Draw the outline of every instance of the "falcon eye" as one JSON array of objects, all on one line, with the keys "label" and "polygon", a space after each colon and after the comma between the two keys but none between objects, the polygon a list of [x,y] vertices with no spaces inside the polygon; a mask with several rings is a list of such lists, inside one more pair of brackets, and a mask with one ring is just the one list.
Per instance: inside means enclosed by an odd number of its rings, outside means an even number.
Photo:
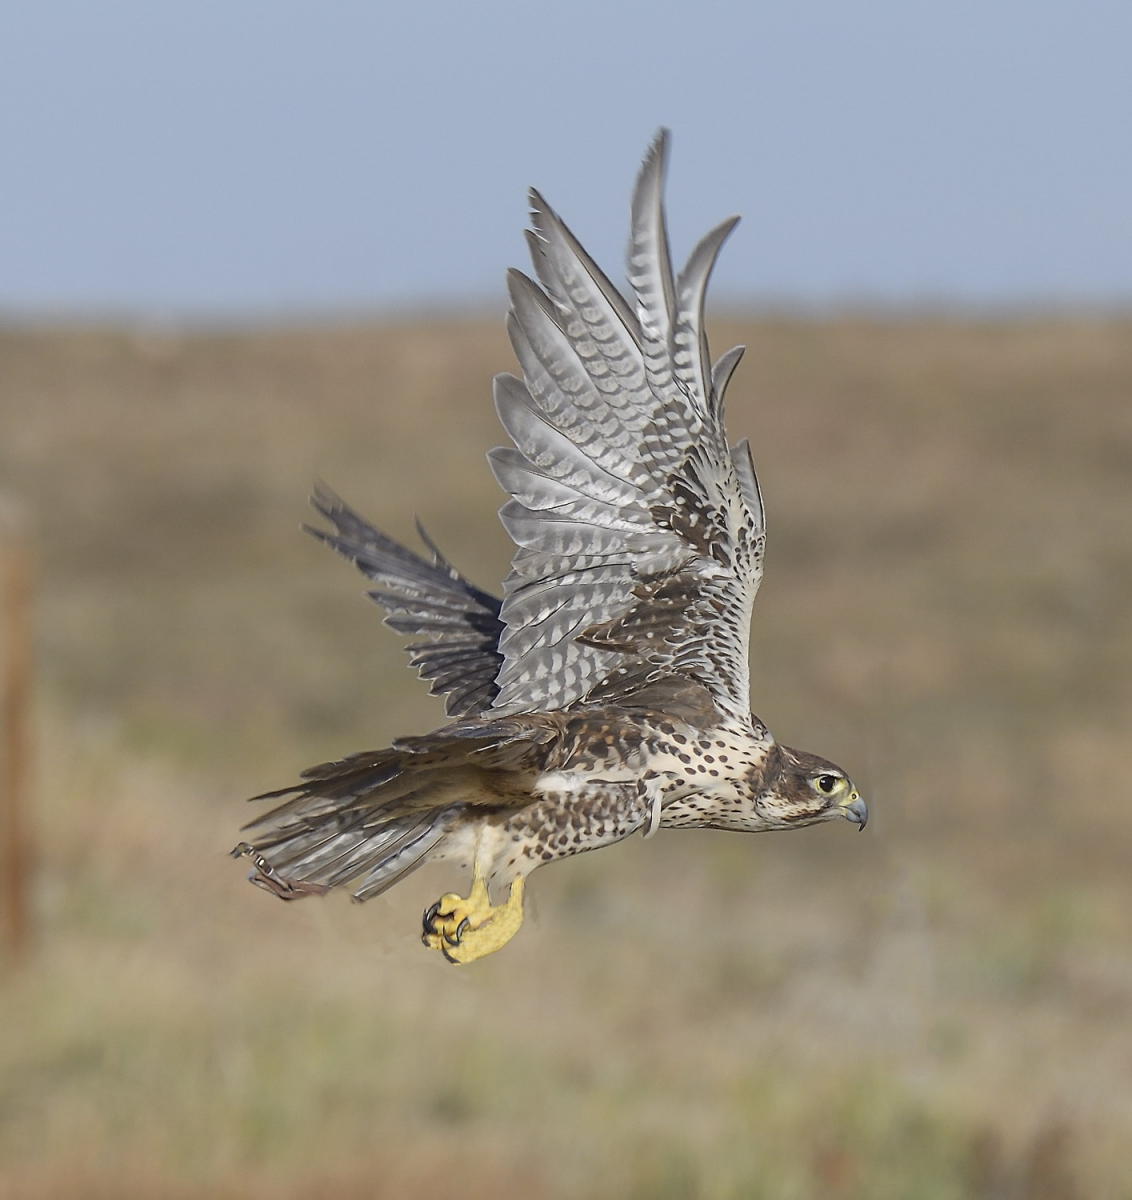
[{"label": "falcon eye", "polygon": [[817,778],[817,785],[822,792],[826,794],[832,794],[842,781],[836,776],[828,774],[823,774]]}]

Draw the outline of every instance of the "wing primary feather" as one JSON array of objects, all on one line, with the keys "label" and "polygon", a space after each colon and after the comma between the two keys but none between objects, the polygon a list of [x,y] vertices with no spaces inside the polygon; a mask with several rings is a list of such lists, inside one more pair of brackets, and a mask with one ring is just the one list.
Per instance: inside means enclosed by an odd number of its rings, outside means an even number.
[{"label": "wing primary feather", "polygon": [[[714,228],[696,245],[678,279],[679,314],[675,336],[677,341],[675,357],[677,377],[687,383],[694,396],[711,397],[712,372],[704,318],[704,305],[707,287],[721,248],[740,220],[739,216],[733,216]],[[690,357],[690,363],[682,362],[684,352]]]},{"label": "wing primary feather", "polygon": [[765,535],[765,514],[761,490],[754,467],[749,441],[744,438],[731,448],[730,455],[742,494],[753,519],[756,536]]},{"label": "wing primary feather", "polygon": [[638,176],[632,203],[632,228],[629,252],[629,278],[638,302],[638,316],[645,340],[667,345],[671,330],[675,305],[675,290],[663,203],[663,191],[670,133],[664,128],[658,132],[647,152]]},{"label": "wing primary feather", "polygon": [[746,346],[738,345],[725,352],[714,364],[711,371],[711,409],[719,424],[723,425],[724,406],[726,390],[734,371],[745,352]]},{"label": "wing primary feather", "polygon": [[[550,280],[560,284],[560,277],[553,273],[551,252],[557,243],[582,269],[633,341],[639,342],[640,332],[638,321],[621,294],[585,250],[567,225],[537,190],[532,188],[529,194],[533,229],[527,232],[528,246],[540,278],[546,286]],[[548,273],[544,278],[543,269]]]}]

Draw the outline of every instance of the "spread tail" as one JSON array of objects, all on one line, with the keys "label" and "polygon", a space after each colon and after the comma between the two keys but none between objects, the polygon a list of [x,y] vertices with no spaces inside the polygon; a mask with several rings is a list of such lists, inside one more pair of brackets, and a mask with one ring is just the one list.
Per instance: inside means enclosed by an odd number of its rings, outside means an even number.
[{"label": "spread tail", "polygon": [[323,892],[340,885],[351,885],[353,898],[363,901],[379,895],[429,859],[471,806],[498,807],[510,803],[489,778],[502,772],[512,779],[534,760],[540,759],[554,735],[553,722],[527,717],[469,718],[455,722],[433,734],[401,740],[392,748],[364,752],[307,769],[297,784],[255,797],[282,802],[244,827],[254,833],[234,848],[233,857],[249,857],[253,866],[251,881],[285,900]]},{"label": "spread tail", "polygon": [[232,850],[233,857],[249,857],[254,867],[250,880],[285,900],[323,893],[336,886],[351,883],[354,899],[361,901],[381,894],[424,862],[448,832],[453,803],[431,804],[429,798],[448,774],[415,762],[406,770],[408,755],[396,750],[363,753],[307,770],[298,785],[254,798],[288,797],[283,803],[244,827],[255,831],[252,841],[243,841]]}]

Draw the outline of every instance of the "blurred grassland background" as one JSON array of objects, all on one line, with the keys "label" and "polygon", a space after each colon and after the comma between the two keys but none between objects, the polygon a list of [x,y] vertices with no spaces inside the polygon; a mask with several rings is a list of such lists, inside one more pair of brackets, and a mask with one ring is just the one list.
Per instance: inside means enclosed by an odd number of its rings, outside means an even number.
[{"label": "blurred grassland background", "polygon": [[750,435],[771,521],[768,570],[752,633],[754,707],[782,739],[834,757],[862,784],[875,817],[863,836],[842,825],[777,836],[665,833],[561,864],[533,879],[533,917],[507,951],[466,970],[452,969],[416,944],[420,909],[460,878],[429,871],[364,907],[338,896],[286,906],[251,888],[226,853],[249,814],[242,797],[292,780],[301,767],[439,724],[442,710],[413,678],[352,568],[297,532],[309,483],[321,477],[395,536],[411,539],[413,514],[476,582],[494,588],[509,556],[483,451],[500,441],[487,380],[513,363],[497,319],[216,334],[57,328],[0,332],[0,489],[28,512],[38,558],[34,948],[0,980],[0,1196],[345,1197],[435,1196],[793,1198],[1132,1197],[1127,1135],[1132,1127],[1132,790],[1127,760],[1132,714],[1132,322],[1119,319],[716,320],[712,345],[749,344],[728,400],[732,435]]}]

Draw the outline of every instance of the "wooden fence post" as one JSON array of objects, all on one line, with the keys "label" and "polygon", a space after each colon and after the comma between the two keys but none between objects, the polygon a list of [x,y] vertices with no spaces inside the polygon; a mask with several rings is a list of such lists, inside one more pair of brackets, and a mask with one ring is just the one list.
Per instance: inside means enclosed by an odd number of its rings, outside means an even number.
[{"label": "wooden fence post", "polygon": [[18,961],[26,955],[30,942],[30,902],[31,850],[28,808],[30,769],[30,715],[32,672],[32,556],[23,525],[16,514],[0,512],[0,601],[3,641],[0,650],[3,673],[0,683],[0,726],[3,732],[3,745],[0,751],[0,876],[5,944],[10,961]]}]

